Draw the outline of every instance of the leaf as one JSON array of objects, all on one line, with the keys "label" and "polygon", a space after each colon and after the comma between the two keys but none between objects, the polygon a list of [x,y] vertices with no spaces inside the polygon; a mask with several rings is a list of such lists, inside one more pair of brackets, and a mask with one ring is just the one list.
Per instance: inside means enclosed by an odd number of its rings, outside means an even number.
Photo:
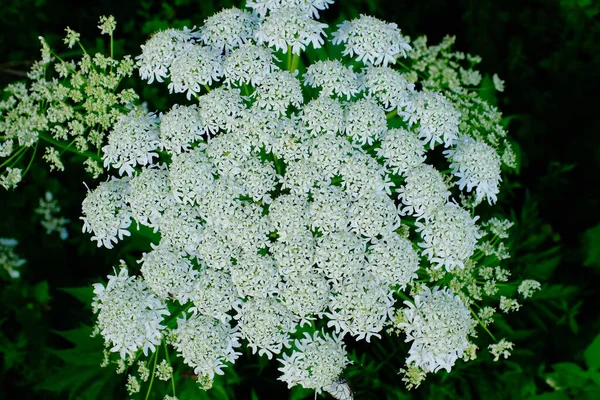
[{"label": "leaf", "polygon": [[33,298],[41,304],[47,304],[51,299],[49,292],[49,285],[47,281],[41,281],[31,288],[31,293]]},{"label": "leaf", "polygon": [[588,379],[587,372],[583,370],[580,366],[574,363],[566,362],[554,364],[552,366],[555,372],[549,375],[557,382],[559,387],[578,388],[582,388]]},{"label": "leaf", "polygon": [[594,227],[588,230],[583,233],[582,242],[582,251],[585,257],[583,264],[585,266],[600,270],[600,223]]},{"label": "leaf", "polygon": [[485,100],[489,103],[493,105],[497,105],[497,100],[495,86],[494,86],[492,78],[491,79],[488,73],[482,79],[479,91],[479,96]]},{"label": "leaf", "polygon": [[585,349],[584,354],[584,358],[589,370],[596,371],[600,368],[600,334],[598,334],[589,346]]},{"label": "leaf", "polygon": [[62,291],[71,295],[83,303],[87,305],[91,304],[94,298],[93,287],[91,286],[83,286],[85,287],[62,288],[58,288],[58,290]]}]

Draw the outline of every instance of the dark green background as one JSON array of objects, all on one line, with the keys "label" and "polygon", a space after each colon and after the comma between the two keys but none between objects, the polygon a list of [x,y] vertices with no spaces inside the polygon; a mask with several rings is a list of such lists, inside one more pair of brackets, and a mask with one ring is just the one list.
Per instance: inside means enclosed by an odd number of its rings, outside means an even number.
[{"label": "dark green background", "polygon": [[[546,258],[533,255],[553,249],[551,265],[546,265],[550,285],[562,285],[565,289],[556,293],[564,303],[564,316],[554,318],[540,314],[535,306],[520,322],[518,315],[511,323],[537,329],[535,334],[517,343],[531,351],[513,359],[534,384],[534,393],[550,390],[541,377],[549,365],[561,361],[581,362],[583,349],[599,331],[598,264],[588,257],[600,244],[593,234],[583,234],[600,223],[599,199],[600,127],[598,95],[600,91],[600,4],[590,0],[470,0],[448,1],[432,0],[385,2],[374,0],[363,2],[353,0],[338,2],[321,16],[329,22],[364,12],[395,23],[409,36],[428,35],[430,44],[438,43],[446,34],[457,36],[456,50],[481,55],[481,73],[497,73],[506,83],[506,91],[499,95],[499,106],[505,115],[514,116],[509,126],[509,134],[520,143],[522,162],[519,174],[505,177],[505,198],[500,204],[506,213],[513,212],[522,222],[517,238],[528,253],[515,262],[533,263]],[[18,248],[28,261],[23,278],[26,288],[6,286],[3,291],[1,351],[5,370],[1,378],[0,398],[65,398],[49,392],[33,392],[33,388],[61,364],[47,348],[69,348],[69,342],[50,332],[78,327],[79,322],[91,322],[90,311],[56,288],[88,285],[106,274],[119,255],[93,249],[94,245],[75,238],[66,244],[44,235],[29,215],[44,191],[55,188],[68,216],[77,222],[85,190],[81,183],[87,177],[77,173],[47,175],[39,170],[18,191],[0,196],[3,216],[0,222],[0,237],[17,237],[22,241]],[[162,28],[201,25],[204,18],[218,10],[239,3],[184,0],[161,2],[142,1],[86,1],[77,6],[65,1],[47,0],[0,1],[0,86],[22,77],[30,62],[39,58],[38,35],[44,35],[54,48],[60,48],[65,25],[81,33],[84,43],[91,47],[103,45],[87,39],[97,37],[96,23],[100,15],[112,14],[117,18],[116,50],[136,55],[149,33]],[[412,394],[418,398],[442,398],[446,387],[461,398],[477,398],[481,385],[490,385],[489,398],[522,398],[514,386],[522,384],[501,365],[475,375],[484,383],[471,382],[460,390],[438,377]],[[253,386],[261,398],[271,398],[272,390],[286,392],[282,383],[271,386],[273,378],[267,369],[266,377],[242,383],[239,398]],[[356,395],[366,398],[378,398],[378,394],[364,391]],[[241,366],[239,373],[250,375],[255,371]],[[20,361],[8,368],[7,361],[11,356]],[[160,103],[160,92],[149,92],[156,102]]]}]

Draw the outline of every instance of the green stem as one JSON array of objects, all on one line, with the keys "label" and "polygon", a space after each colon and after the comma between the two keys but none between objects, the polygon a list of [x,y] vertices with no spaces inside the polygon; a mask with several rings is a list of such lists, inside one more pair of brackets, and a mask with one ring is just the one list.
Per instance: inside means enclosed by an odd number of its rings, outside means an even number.
[{"label": "green stem", "polygon": [[476,314],[470,306],[469,308],[472,314],[478,322],[483,328],[490,336],[494,341],[495,342],[497,342],[496,338],[494,336],[485,325],[484,325]]},{"label": "green stem", "polygon": [[394,117],[398,114],[398,111],[396,107],[394,110],[386,114],[386,117],[388,120]]},{"label": "green stem", "polygon": [[[163,341],[166,357],[167,362],[170,366],[171,365],[168,351],[166,341]],[[174,375],[172,372],[171,377],[171,381],[172,387],[173,397],[176,397],[176,393],[174,379]]]},{"label": "green stem", "polygon": [[287,52],[287,67],[288,71],[292,72],[291,65],[292,67],[292,55],[291,46],[288,45]]},{"label": "green stem", "polygon": [[211,91],[210,87],[206,84],[205,83],[204,88],[208,91],[206,92],[210,92]]},{"label": "green stem", "polygon": [[0,168],[4,167],[6,164],[10,163],[11,160],[16,157],[19,156],[19,160],[20,158],[19,154],[20,155],[22,155],[23,152],[26,151],[27,147],[23,146],[22,146],[11,156],[1,164],[0,163]]},{"label": "green stem", "polygon": [[290,72],[292,72],[292,73],[297,70],[300,58],[301,57],[297,54],[294,54],[292,57],[291,67]]},{"label": "green stem", "polygon": [[25,176],[30,168],[32,164],[36,154],[39,143],[39,140],[35,145],[32,156],[29,163],[22,176]]},{"label": "green stem", "polygon": [[79,152],[77,149],[69,148],[69,144],[65,144],[64,142],[59,141],[44,133],[39,133],[39,138],[40,138],[50,143],[63,149],[85,157],[90,158],[97,161],[102,161],[100,157],[99,157],[94,153],[89,151]]},{"label": "green stem", "polygon": [[156,352],[154,355],[154,360],[153,365],[152,374],[147,393],[145,397],[145,400],[147,400],[149,397],[153,383],[154,378],[155,374],[156,367],[158,355],[160,348],[159,346],[156,350]]}]

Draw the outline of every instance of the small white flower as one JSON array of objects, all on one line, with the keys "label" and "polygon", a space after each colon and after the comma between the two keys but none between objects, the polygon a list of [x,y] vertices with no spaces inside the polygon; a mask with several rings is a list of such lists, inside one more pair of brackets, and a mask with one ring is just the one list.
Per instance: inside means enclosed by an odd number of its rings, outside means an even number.
[{"label": "small white flower", "polygon": [[185,93],[188,100],[194,95],[197,96],[201,91],[204,85],[211,85],[215,82],[219,81],[223,75],[223,61],[221,55],[211,47],[185,43],[181,48],[177,50],[170,66],[169,70],[171,81],[168,86],[170,93]]},{"label": "small white flower", "polygon": [[316,61],[308,67],[304,75],[304,84],[313,88],[317,87],[321,88],[320,96],[328,96],[335,95],[340,97],[345,96],[348,101],[359,92],[359,81],[358,77],[353,71],[351,66],[345,66],[338,60],[328,60],[326,61]]},{"label": "small white flower", "polygon": [[247,11],[233,7],[233,8],[223,10],[211,16],[205,20],[200,32],[200,38],[204,44],[209,46],[227,55],[234,49],[248,42],[254,37],[254,33],[258,25],[258,20],[257,16]]},{"label": "small white flower", "polygon": [[134,357],[138,350],[143,349],[144,354],[148,356],[148,350],[154,351],[156,346],[160,345],[163,334],[164,327],[161,323],[164,316],[169,314],[166,304],[152,293],[141,278],[129,275],[125,264],[121,261],[121,271],[117,274],[108,276],[108,282],[106,286],[100,283],[93,284],[95,296],[92,305],[94,312],[98,314],[97,326],[107,345],[112,345],[110,352],[118,352],[121,358]]},{"label": "small white flower", "polygon": [[477,141],[467,136],[462,136],[457,141],[455,147],[444,151],[444,155],[451,162],[450,167],[454,176],[459,178],[458,185],[461,190],[466,188],[469,193],[476,186],[476,202],[480,202],[483,198],[487,198],[489,204],[496,203],[499,190],[499,186],[501,179],[501,160],[495,149],[481,141]]},{"label": "small white flower", "polygon": [[104,167],[111,166],[118,169],[120,175],[126,174],[131,177],[135,167],[149,165],[153,163],[153,158],[158,158],[158,154],[156,151],[160,144],[158,123],[159,121],[155,114],[151,113],[144,115],[138,115],[135,111],[131,111],[128,115],[121,116],[108,136],[108,144],[102,148],[104,163]]},{"label": "small white flower", "polygon": [[296,7],[290,6],[286,6],[277,9],[271,12],[261,23],[255,35],[256,40],[259,45],[265,43],[269,46],[281,51],[286,54],[289,46],[292,53],[298,55],[310,45],[314,48],[320,48],[324,43],[325,34],[324,29],[328,26],[312,19],[306,13]]},{"label": "small white flower", "polygon": [[387,23],[374,17],[368,16],[361,14],[360,17],[351,21],[345,21],[338,26],[339,30],[333,33],[333,44],[345,43],[343,54],[352,57],[356,56],[357,61],[362,61],[367,65],[383,65],[394,64],[399,54],[406,58],[406,51],[410,51],[411,47],[403,36],[395,23]]},{"label": "small white flower", "polygon": [[103,246],[109,249],[113,248],[113,243],[116,243],[125,236],[130,236],[130,232],[126,229],[131,225],[132,212],[127,202],[130,189],[129,182],[129,178],[118,179],[113,177],[112,179],[106,182],[101,182],[96,189],[88,192],[82,204],[82,208],[83,216],[79,218],[83,220],[83,226],[82,231],[93,233],[91,240],[97,241],[98,247]]},{"label": "small white flower", "polygon": [[436,372],[443,367],[449,372],[457,359],[463,356],[464,351],[468,348],[469,342],[467,338],[472,328],[472,322],[469,310],[462,300],[447,288],[440,290],[436,286],[432,291],[428,287],[424,287],[414,299],[414,303],[405,300],[407,307],[403,309],[404,321],[397,325],[406,333],[406,342],[413,342],[409,351],[409,356],[406,361],[407,365],[413,363],[425,372]]},{"label": "small white flower", "polygon": [[500,79],[497,74],[494,74],[493,77],[493,82],[495,89],[499,92],[503,92],[505,88],[504,83],[505,85],[505,81]]},{"label": "small white flower", "polygon": [[141,46],[142,53],[136,57],[140,75],[143,80],[147,80],[150,85],[155,79],[160,82],[169,77],[169,68],[177,53],[183,49],[186,43],[193,43],[198,35],[198,34],[186,28],[183,30],[170,29],[154,33],[151,37],[145,44]]},{"label": "small white flower", "polygon": [[211,317],[198,314],[186,318],[184,313],[184,318],[178,319],[178,327],[173,332],[174,337],[173,346],[183,358],[185,363],[194,369],[194,373],[201,376],[206,376],[212,379],[215,374],[224,375],[223,369],[227,363],[234,363],[241,353],[234,350],[240,346],[240,333],[228,324]]},{"label": "small white flower", "polygon": [[279,369],[283,375],[277,379],[286,382],[289,389],[299,384],[306,389],[314,389],[318,393],[330,386],[341,374],[346,366],[350,363],[341,337],[335,335],[331,336],[316,330],[312,335],[304,331],[304,338],[295,340],[295,350],[288,354],[284,354],[277,360],[283,364]]}]

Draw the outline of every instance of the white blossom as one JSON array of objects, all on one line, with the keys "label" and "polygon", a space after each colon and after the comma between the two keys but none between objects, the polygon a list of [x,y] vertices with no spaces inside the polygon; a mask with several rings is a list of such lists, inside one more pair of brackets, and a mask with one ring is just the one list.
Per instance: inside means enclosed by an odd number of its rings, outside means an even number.
[{"label": "white blossom", "polygon": [[236,351],[237,347],[241,346],[239,333],[236,328],[232,328],[229,323],[220,321],[212,317],[197,314],[177,320],[178,326],[173,332],[174,337],[173,346],[183,358],[185,363],[194,369],[194,373],[201,376],[207,376],[212,379],[215,374],[224,375],[223,369],[227,363],[234,363],[241,353]]},{"label": "white blossom", "polygon": [[344,43],[344,49],[343,54],[352,57],[356,56],[357,61],[362,61],[368,65],[383,65],[394,64],[399,54],[406,58],[406,51],[410,51],[411,47],[403,36],[395,23],[387,23],[374,17],[368,16],[361,14],[360,17],[351,21],[345,21],[338,26],[338,31],[333,33],[333,44],[337,44]]},{"label": "white blossom", "polygon": [[254,37],[254,33],[258,25],[258,18],[253,13],[233,7],[221,11],[211,16],[204,21],[204,25],[200,31],[200,38],[204,44],[209,46],[227,55],[236,48],[248,42]]},{"label": "white blossom", "polygon": [[158,157],[157,149],[160,143],[159,135],[158,118],[152,113],[145,115],[138,115],[133,110],[130,114],[121,116],[108,136],[108,144],[102,148],[104,163],[104,167],[111,166],[118,169],[120,175],[126,174],[131,177],[135,167],[148,165],[153,163],[153,159]]},{"label": "white blossom", "polygon": [[299,384],[306,389],[314,389],[318,393],[333,383],[342,373],[345,367],[350,363],[341,337],[335,335],[331,336],[323,332],[316,331],[312,335],[304,331],[304,338],[295,340],[295,350],[289,354],[285,353],[277,360],[283,364],[279,369],[283,375],[277,379],[286,382],[289,389]]},{"label": "white blossom", "polygon": [[446,271],[452,271],[455,267],[464,268],[464,263],[473,255],[477,242],[481,235],[475,223],[479,217],[472,218],[470,213],[454,203],[449,202],[443,205],[438,206],[431,219],[424,222],[417,221],[415,225],[423,240],[419,245],[423,250],[422,255],[427,257],[435,268],[445,267]]},{"label": "white blossom", "polygon": [[472,322],[469,310],[462,300],[448,288],[440,289],[436,287],[432,290],[425,286],[414,298],[414,302],[404,301],[407,307],[402,310],[405,320],[397,325],[406,333],[406,342],[413,342],[409,351],[409,356],[406,361],[407,365],[413,363],[426,372],[435,372],[443,368],[449,372],[457,359],[461,357],[469,345],[468,336],[472,328]]},{"label": "white blossom", "polygon": [[326,61],[316,61],[308,67],[304,75],[304,84],[314,88],[318,87],[321,88],[320,96],[329,96],[333,95],[341,97],[345,96],[347,101],[359,92],[359,80],[357,75],[353,71],[351,66],[345,66],[338,60],[328,60]]},{"label": "white blossom", "polygon": [[324,29],[328,26],[311,18],[307,13],[296,7],[287,5],[271,12],[261,23],[255,35],[255,39],[259,45],[265,43],[269,46],[281,51],[286,55],[289,46],[292,53],[298,55],[310,45],[314,48],[320,48],[324,43],[324,38],[325,34]]},{"label": "white blossom", "polygon": [[489,204],[496,203],[499,190],[499,186],[501,179],[501,159],[494,148],[481,141],[477,141],[467,136],[462,136],[457,141],[455,147],[449,149],[443,152],[451,163],[450,166],[453,175],[459,178],[458,185],[461,190],[465,188],[470,192],[476,187],[476,202],[480,202],[483,198],[487,198]]},{"label": "white blossom", "polygon": [[129,178],[118,179],[113,177],[111,180],[100,183],[96,189],[88,192],[82,204],[82,208],[83,216],[79,218],[83,220],[83,227],[81,231],[93,233],[91,240],[97,241],[98,247],[103,246],[109,249],[125,236],[130,236],[130,232],[126,229],[131,225],[132,212],[127,204],[128,194],[130,190],[129,182]]},{"label": "white blossom", "polygon": [[151,292],[142,279],[138,277],[128,275],[128,271],[123,261],[121,264],[121,271],[117,274],[108,276],[108,282],[106,286],[100,283],[93,284],[95,296],[92,305],[94,312],[98,314],[97,319],[97,325],[107,345],[112,346],[110,351],[119,353],[123,360],[126,356],[133,357],[138,350],[142,349],[145,355],[148,356],[148,350],[154,351],[156,346],[160,345],[163,334],[164,327],[161,323],[165,315],[169,315],[166,304]]},{"label": "white blossom", "polygon": [[186,28],[182,30],[170,29],[154,33],[151,37],[145,44],[141,46],[142,54],[136,57],[138,67],[141,79],[148,80],[149,85],[156,79],[159,83],[169,77],[169,68],[177,53],[182,50],[186,43],[193,43],[198,34]]}]

